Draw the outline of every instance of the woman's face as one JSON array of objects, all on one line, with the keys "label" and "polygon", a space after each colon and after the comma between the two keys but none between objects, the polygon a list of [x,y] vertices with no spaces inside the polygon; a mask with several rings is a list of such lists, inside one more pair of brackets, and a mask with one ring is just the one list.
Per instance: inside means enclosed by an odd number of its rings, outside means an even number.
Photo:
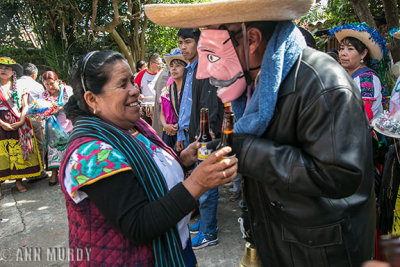
[{"label": "woman's face", "polygon": [[173,79],[182,79],[185,67],[179,61],[173,60],[170,64],[170,72]]},{"label": "woman's face", "polygon": [[363,59],[367,53],[367,50],[360,54],[357,50],[351,43],[347,42],[342,42],[340,45],[339,56],[340,64],[346,69],[351,70],[349,71],[354,70],[358,68],[361,64],[361,59]]},{"label": "woman's face", "polygon": [[45,88],[49,93],[50,95],[54,96],[58,96],[59,92],[59,82],[55,80],[51,79],[46,79],[48,80],[43,81]]},{"label": "woman's face", "polygon": [[95,108],[98,116],[104,120],[109,122],[123,129],[128,130],[132,129],[137,120],[140,118],[140,114],[139,110],[140,106],[138,101],[139,91],[137,87],[134,83],[134,78],[131,70],[127,62],[122,60],[118,60],[107,68],[107,72],[110,73],[109,79],[102,89],[102,93],[95,96],[97,99]]},{"label": "woman's face", "polygon": [[147,63],[145,63],[142,67],[138,68],[140,72],[141,71],[145,69],[147,69]]},{"label": "woman's face", "polygon": [[0,65],[0,80],[2,80],[6,81],[10,80],[13,74],[13,70],[12,67],[5,65]]}]

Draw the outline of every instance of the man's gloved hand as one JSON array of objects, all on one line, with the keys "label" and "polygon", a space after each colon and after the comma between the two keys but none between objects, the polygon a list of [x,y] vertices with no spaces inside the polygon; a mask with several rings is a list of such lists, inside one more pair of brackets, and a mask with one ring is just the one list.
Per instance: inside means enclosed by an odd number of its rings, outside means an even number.
[{"label": "man's gloved hand", "polygon": [[[236,156],[238,159],[240,151],[241,153],[242,147],[246,139],[251,139],[255,137],[254,135],[246,134],[235,134],[234,132],[233,137],[232,152],[237,155]],[[207,149],[216,150],[216,148],[220,142],[220,139],[215,139],[207,143]]]}]

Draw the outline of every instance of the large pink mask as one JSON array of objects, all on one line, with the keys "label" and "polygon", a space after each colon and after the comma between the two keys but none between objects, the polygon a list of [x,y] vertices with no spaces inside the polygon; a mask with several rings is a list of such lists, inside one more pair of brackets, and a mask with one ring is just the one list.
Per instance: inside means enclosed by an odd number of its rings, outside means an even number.
[{"label": "large pink mask", "polygon": [[246,81],[243,70],[227,30],[221,30],[208,29],[200,31],[201,33],[197,48],[199,57],[198,68],[196,78],[199,79],[203,79],[210,78],[210,83],[215,86],[218,87],[217,94],[223,103],[227,103],[233,101],[243,94],[246,88]]}]

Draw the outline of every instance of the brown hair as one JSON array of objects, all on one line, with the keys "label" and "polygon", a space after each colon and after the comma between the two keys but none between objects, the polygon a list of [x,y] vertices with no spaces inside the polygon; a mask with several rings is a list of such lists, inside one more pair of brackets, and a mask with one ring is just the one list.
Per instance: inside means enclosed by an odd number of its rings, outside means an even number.
[{"label": "brown hair", "polygon": [[47,81],[45,80],[51,79],[55,81],[59,80],[58,79],[58,77],[56,73],[52,71],[46,71],[42,74],[41,78],[42,82]]}]

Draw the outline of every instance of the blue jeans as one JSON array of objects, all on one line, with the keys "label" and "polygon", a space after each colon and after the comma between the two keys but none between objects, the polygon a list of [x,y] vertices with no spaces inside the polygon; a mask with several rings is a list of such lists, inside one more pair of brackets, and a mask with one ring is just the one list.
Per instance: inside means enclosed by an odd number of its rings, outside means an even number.
[{"label": "blue jeans", "polygon": [[200,205],[199,209],[200,213],[200,232],[208,234],[217,234],[217,221],[216,214],[217,216],[218,196],[218,186],[205,192],[199,199]]},{"label": "blue jeans", "polygon": [[184,149],[190,144],[189,141],[189,133],[185,131],[184,133],[185,137],[184,144]]},{"label": "blue jeans", "polygon": [[234,178],[233,183],[233,190],[231,190],[235,193],[240,193],[241,191],[240,187],[242,178],[241,174],[236,174],[238,175]]},{"label": "blue jeans", "polygon": [[177,139],[177,135],[171,136],[167,135],[165,131],[164,130],[162,136],[162,140],[163,140],[165,144],[174,149],[175,149],[175,147]]}]

